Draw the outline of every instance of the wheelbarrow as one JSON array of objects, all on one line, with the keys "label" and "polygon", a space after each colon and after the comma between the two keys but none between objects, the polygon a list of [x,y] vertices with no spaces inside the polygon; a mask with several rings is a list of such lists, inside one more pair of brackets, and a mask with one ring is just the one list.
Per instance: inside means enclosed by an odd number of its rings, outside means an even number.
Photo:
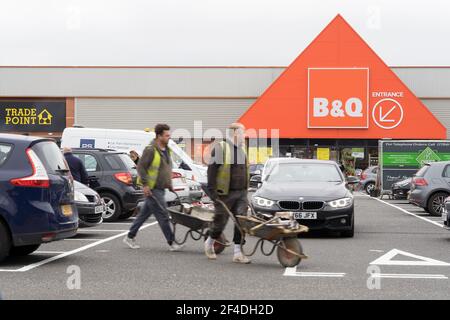
[{"label": "wheelbarrow", "polygon": [[[300,242],[298,239],[298,234],[310,231],[307,226],[301,225],[295,220],[292,212],[277,212],[272,216],[258,215],[255,211],[251,204],[249,205],[251,214],[245,215],[240,215],[234,216],[227,206],[223,201],[217,199],[216,202],[222,205],[225,210],[237,227],[241,233],[241,245],[242,253],[246,256],[250,256],[254,255],[259,247],[262,254],[266,256],[272,255],[276,248],[278,261],[284,267],[293,267],[298,265],[302,259],[309,258],[304,253]],[[259,238],[251,251],[247,252],[245,249],[245,235],[253,236]],[[265,245],[270,242],[268,250],[266,252]]]}]

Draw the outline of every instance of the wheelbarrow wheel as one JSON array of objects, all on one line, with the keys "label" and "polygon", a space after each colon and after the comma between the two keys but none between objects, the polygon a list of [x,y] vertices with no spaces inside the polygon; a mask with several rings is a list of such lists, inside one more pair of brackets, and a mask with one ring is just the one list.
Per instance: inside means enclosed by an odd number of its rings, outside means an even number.
[{"label": "wheelbarrow wheel", "polygon": [[303,254],[303,250],[301,245],[297,238],[284,238],[281,242],[277,249],[277,256],[280,263],[283,267],[292,267],[296,266],[301,262],[301,258],[285,250],[282,246],[286,247],[289,250],[299,254]]},{"label": "wheelbarrow wheel", "polygon": [[[215,254],[219,254],[223,252],[225,250],[226,246],[221,243],[225,243],[226,240],[223,233],[219,239],[220,242],[215,241],[214,244],[214,250]],[[206,241],[208,237],[207,234],[204,238],[205,242]]]}]

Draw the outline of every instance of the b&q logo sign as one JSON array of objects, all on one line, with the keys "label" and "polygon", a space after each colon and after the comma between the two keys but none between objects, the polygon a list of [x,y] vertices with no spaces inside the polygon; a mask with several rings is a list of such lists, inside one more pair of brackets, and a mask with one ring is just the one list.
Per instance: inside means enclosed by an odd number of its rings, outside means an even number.
[{"label": "b&q logo sign", "polygon": [[278,129],[278,138],[298,139],[381,139],[385,138],[400,139],[446,139],[447,129],[436,118],[433,114],[407,87],[398,77],[376,54],[341,16],[337,15],[330,23],[238,120],[248,128],[264,130]]},{"label": "b&q logo sign", "polygon": [[369,72],[368,68],[308,68],[308,128],[368,128],[369,124]]}]

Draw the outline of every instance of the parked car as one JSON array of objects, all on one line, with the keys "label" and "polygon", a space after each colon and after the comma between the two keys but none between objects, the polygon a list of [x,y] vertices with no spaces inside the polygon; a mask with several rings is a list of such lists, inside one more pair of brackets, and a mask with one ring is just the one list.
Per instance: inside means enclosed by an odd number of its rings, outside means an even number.
[{"label": "parked car", "polygon": [[182,201],[189,201],[190,197],[190,187],[186,178],[184,170],[180,169],[172,169],[172,184],[176,195],[168,190],[166,190],[165,195],[165,199],[168,205],[170,206],[178,203],[178,197]]},{"label": "parked car", "polygon": [[[155,133],[142,130],[133,130],[111,129],[75,127],[77,128],[68,128],[64,129],[61,140],[61,148],[68,147],[73,149],[78,148],[91,148],[108,149],[128,153],[132,150],[136,151],[141,155],[144,149],[155,137]],[[194,175],[196,181],[203,183],[207,183],[206,166],[197,163],[178,145],[171,139],[168,145],[172,152],[173,161],[179,166],[177,168],[185,170],[187,179]]]},{"label": "parked car", "polygon": [[271,215],[279,211],[292,211],[297,221],[313,230],[320,229],[338,231],[345,237],[354,237],[354,205],[352,192],[348,188],[348,184],[356,184],[359,180],[353,177],[346,178],[335,161],[329,161],[285,158],[278,159],[270,171],[266,173],[264,180],[260,180],[260,186],[252,197],[252,204],[257,212]]},{"label": "parked car", "polygon": [[444,208],[442,215],[443,222],[445,227],[450,230],[450,197],[448,197],[445,199]]},{"label": "parked car", "polygon": [[412,178],[408,178],[394,183],[391,187],[392,195],[394,199],[407,199],[409,191],[410,191],[411,187]]},{"label": "parked car", "polygon": [[375,188],[378,171],[379,166],[370,166],[365,170],[361,173],[359,185],[359,189],[364,191],[368,194],[370,194]]},{"label": "parked car", "polygon": [[201,201],[205,196],[205,194],[200,183],[196,181],[189,179],[187,179],[187,181],[189,188],[189,197],[191,201]]},{"label": "parked car", "polygon": [[73,154],[83,161],[89,176],[89,187],[98,192],[105,203],[106,209],[103,215],[103,221],[108,222],[115,221],[119,219],[125,219],[131,216],[138,204],[144,197],[142,187],[137,185],[137,172],[135,163],[132,161],[128,154],[121,152],[102,149],[73,149]]},{"label": "parked car", "polygon": [[422,208],[431,215],[435,216],[439,216],[443,213],[445,199],[450,195],[450,161],[444,161],[440,162],[433,162],[426,164],[412,177],[411,190],[409,198],[409,202]]},{"label": "parked car", "polygon": [[0,262],[10,255],[26,255],[35,251],[43,243],[71,237],[77,234],[78,223],[77,209],[74,203],[73,179],[66,162],[56,143],[52,140],[35,137],[7,134],[0,134]]},{"label": "parked car", "polygon": [[265,178],[268,172],[274,167],[275,167],[280,160],[283,161],[283,159],[292,159],[290,158],[286,158],[280,157],[282,158],[269,158],[264,164],[261,174],[261,179],[262,181],[266,179]]},{"label": "parked car", "polygon": [[[172,169],[172,183],[175,193],[171,192],[166,189],[165,192],[165,199],[167,206],[171,206],[178,205],[180,201],[190,203],[191,201],[191,191],[190,186],[189,179],[186,179],[185,175],[185,171],[181,169]],[[144,203],[144,199],[140,200],[135,210],[134,209],[133,215],[137,215],[141,209]]]},{"label": "parked car", "polygon": [[74,181],[74,192],[75,204],[77,208],[79,220],[79,227],[91,227],[96,226],[102,223],[103,219],[103,215],[106,210],[106,206],[103,200],[100,196],[96,191],[81,183]]}]

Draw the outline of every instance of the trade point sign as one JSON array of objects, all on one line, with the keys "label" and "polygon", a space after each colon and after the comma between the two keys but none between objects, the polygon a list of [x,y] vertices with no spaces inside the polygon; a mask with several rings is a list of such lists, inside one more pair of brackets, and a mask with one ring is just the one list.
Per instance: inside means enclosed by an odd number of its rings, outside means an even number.
[{"label": "trade point sign", "polygon": [[247,128],[260,129],[279,129],[279,138],[335,138],[380,139],[384,138],[401,139],[446,139],[446,129],[383,61],[373,51],[339,14],[331,22],[239,119]]}]

